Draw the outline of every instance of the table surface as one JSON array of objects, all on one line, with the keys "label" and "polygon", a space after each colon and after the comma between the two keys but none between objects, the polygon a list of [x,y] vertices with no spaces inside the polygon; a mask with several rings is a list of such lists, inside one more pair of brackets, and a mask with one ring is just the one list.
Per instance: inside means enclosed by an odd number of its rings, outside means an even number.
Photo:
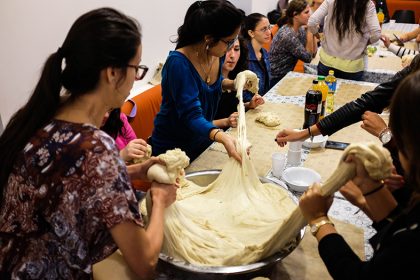
[{"label": "table surface", "polygon": [[[300,118],[296,122],[295,112],[290,112],[292,120],[286,118],[287,122],[283,122],[276,130],[267,128],[265,133],[248,128],[248,137],[253,145],[250,157],[256,166],[257,172],[260,176],[264,176],[280,184],[285,183],[271,174],[271,153],[278,151],[286,152],[288,148],[280,148],[273,140],[278,131],[283,127],[299,128],[303,121],[304,94],[311,85],[311,81],[316,76],[312,75],[294,72],[290,72],[263,97],[272,109],[272,104],[296,106],[300,112]],[[375,232],[371,225],[371,220],[361,211],[350,203],[340,194],[336,192],[334,202],[329,212],[330,216],[346,223],[354,225],[363,229],[365,238],[364,251],[366,258],[371,258],[373,250],[367,241]],[[324,149],[309,150],[303,147],[302,161],[301,165],[314,169],[323,176],[321,180],[325,181],[335,168],[343,151]],[[214,143],[187,168],[187,172],[210,169],[219,169],[223,167],[223,162],[227,159],[227,155],[220,143]],[[368,90],[372,89],[378,84],[337,79],[337,92],[335,105],[336,109],[359,96]],[[354,143],[359,142],[375,142],[380,145],[379,140],[362,129],[359,122],[341,130],[330,137],[331,140]],[[248,115],[252,114],[252,110],[247,112],[247,126],[250,126]],[[260,169],[263,161],[269,169]],[[235,134],[235,129],[231,129],[231,133]]]},{"label": "table surface", "polygon": [[[281,126],[272,129],[256,124],[254,120],[256,110],[251,110],[246,113],[248,137],[254,146],[251,150],[251,160],[259,165],[257,171],[260,176],[264,176],[279,184],[285,185],[283,181],[271,175],[271,153],[278,151],[287,152],[287,147],[280,148],[273,140],[278,131],[284,127],[299,127],[303,121],[304,94],[311,85],[311,81],[316,76],[300,73],[290,72],[264,96],[266,104],[260,107],[271,110],[280,108],[281,112],[275,111],[283,116]],[[317,242],[310,234],[306,234],[300,244],[291,254],[276,265],[269,275],[260,275],[274,279],[331,279],[317,252]],[[329,214],[336,221],[338,230],[345,238],[356,253],[362,258],[370,258],[372,250],[369,244],[365,241],[374,234],[370,219],[361,211],[356,213],[358,209],[343,198],[340,194],[336,193]],[[343,151],[324,149],[311,150],[303,148],[301,165],[309,167],[319,172],[323,182],[332,173]],[[113,256],[94,266],[94,279],[108,279],[114,275],[121,279],[135,279],[135,276],[131,273],[121,257],[116,252]],[[228,158],[224,148],[215,143],[199,156],[187,169],[187,173],[200,170],[221,169]],[[367,90],[374,88],[377,84],[337,79],[336,109],[345,103],[358,97]],[[355,124],[334,134],[330,139],[338,141],[352,142],[380,141],[360,128],[360,124]],[[162,280],[167,279],[175,280],[182,279],[213,279],[204,275],[199,277],[174,274],[169,271],[161,272],[157,278]],[[231,129],[229,133],[235,134],[235,129]]]},{"label": "table surface", "polygon": [[[386,48],[381,40],[372,45],[378,48],[372,57],[365,56],[365,71],[363,79],[366,81],[380,82],[384,82],[390,79],[398,71],[402,70],[401,58],[389,51]],[[382,27],[382,33],[393,39],[393,34],[400,35],[412,31],[420,26],[417,24],[393,23],[385,23]],[[313,74],[316,74],[316,67],[319,61],[319,54],[317,54],[315,58],[309,63],[305,63],[305,72]],[[405,43],[405,47],[411,49],[419,51],[418,45],[413,39],[412,41]]]}]

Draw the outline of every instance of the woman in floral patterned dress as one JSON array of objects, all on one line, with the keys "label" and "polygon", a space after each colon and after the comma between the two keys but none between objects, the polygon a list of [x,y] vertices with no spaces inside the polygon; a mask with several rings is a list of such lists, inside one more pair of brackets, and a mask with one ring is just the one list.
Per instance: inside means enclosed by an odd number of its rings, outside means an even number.
[{"label": "woman in floral patterned dress", "polygon": [[106,112],[121,106],[128,95],[135,79],[142,78],[143,67],[138,67],[141,60],[141,37],[139,24],[112,8],[100,8],[82,15],[72,26],[62,46],[47,59],[39,81],[29,100],[11,119],[0,139],[0,279],[92,279],[92,264],[103,259],[119,248],[130,267],[142,278],[152,278],[162,244],[164,211],[176,198],[176,186],[153,183],[151,189],[153,209],[149,225],[145,228],[138,210],[138,205],[130,184],[130,179],[145,179],[148,168],[159,160],[155,157],[145,163],[126,167],[119,155],[114,140],[98,128]]}]

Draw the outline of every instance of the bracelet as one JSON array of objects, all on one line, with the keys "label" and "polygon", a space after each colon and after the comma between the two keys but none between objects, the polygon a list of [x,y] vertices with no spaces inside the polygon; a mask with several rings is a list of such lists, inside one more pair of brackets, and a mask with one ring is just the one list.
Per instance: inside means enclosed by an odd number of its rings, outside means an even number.
[{"label": "bracelet", "polygon": [[375,193],[379,191],[384,187],[384,183],[383,182],[380,186],[362,195],[364,196],[365,196],[365,197]]},{"label": "bracelet", "polygon": [[215,133],[213,137],[213,141],[216,141],[216,136],[221,130],[222,129],[218,129]]},{"label": "bracelet", "polygon": [[310,138],[312,142],[314,137],[311,131],[310,126],[308,126],[308,129],[307,127],[310,137]]}]

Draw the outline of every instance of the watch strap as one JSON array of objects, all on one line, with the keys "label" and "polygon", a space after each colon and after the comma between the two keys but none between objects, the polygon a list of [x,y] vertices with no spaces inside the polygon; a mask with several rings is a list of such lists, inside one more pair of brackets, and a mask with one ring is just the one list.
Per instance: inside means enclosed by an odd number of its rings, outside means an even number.
[{"label": "watch strap", "polygon": [[334,224],[331,220],[327,219],[323,219],[314,224],[310,225],[310,230],[313,236],[317,236],[316,235],[321,227],[324,225],[329,224],[333,226],[334,226]]}]

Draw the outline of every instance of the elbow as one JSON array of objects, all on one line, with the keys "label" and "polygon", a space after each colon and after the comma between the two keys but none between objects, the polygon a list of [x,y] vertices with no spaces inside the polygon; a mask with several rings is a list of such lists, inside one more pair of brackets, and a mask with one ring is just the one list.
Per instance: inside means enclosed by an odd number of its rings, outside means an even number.
[{"label": "elbow", "polygon": [[136,271],[136,273],[138,277],[138,279],[143,280],[148,280],[155,279],[156,277],[156,272],[157,260],[153,262],[143,263],[141,268],[139,267]]}]

